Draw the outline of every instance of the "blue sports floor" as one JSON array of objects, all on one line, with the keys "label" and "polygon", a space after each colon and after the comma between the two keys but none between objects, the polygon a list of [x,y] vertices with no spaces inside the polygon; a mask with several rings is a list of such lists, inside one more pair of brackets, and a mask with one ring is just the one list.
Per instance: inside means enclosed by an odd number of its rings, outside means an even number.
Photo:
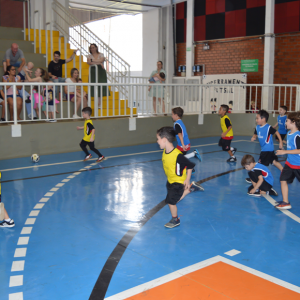
[{"label": "blue sports floor", "polygon": [[[2,173],[2,199],[9,214],[16,224],[15,228],[3,228],[0,232],[1,243],[0,264],[0,299],[53,300],[101,299],[109,297],[218,255],[298,287],[300,286],[300,218],[299,183],[296,179],[290,186],[289,197],[292,207],[290,216],[276,209],[265,197],[258,198],[247,196],[246,170],[241,169],[240,160],[247,153],[252,153],[257,160],[260,152],[259,143],[250,143],[250,137],[235,136],[232,145],[237,148],[237,163],[227,164],[228,154],[218,147],[218,137],[195,139],[191,142],[203,156],[202,164],[196,158],[190,159],[197,164],[191,180],[202,180],[205,191],[192,193],[178,204],[178,212],[181,219],[181,226],[171,229],[163,227],[170,219],[169,207],[162,205],[166,195],[166,179],[162,166],[160,148],[155,144],[100,150],[109,159],[96,165],[94,160],[83,162],[84,154],[81,152],[42,156],[39,163],[32,164],[29,157],[0,161],[0,169]],[[273,200],[282,200],[279,179],[280,172],[276,167],[270,166],[275,181],[274,188],[280,195]],[[234,249],[241,253],[230,257],[224,253]]]}]

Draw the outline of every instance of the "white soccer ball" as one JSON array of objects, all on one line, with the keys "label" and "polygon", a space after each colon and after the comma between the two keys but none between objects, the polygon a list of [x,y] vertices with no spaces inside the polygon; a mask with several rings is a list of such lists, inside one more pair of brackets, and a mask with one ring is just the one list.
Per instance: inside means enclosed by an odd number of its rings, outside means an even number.
[{"label": "white soccer ball", "polygon": [[31,158],[32,162],[33,162],[37,163],[38,162],[40,158],[38,154],[32,154]]}]

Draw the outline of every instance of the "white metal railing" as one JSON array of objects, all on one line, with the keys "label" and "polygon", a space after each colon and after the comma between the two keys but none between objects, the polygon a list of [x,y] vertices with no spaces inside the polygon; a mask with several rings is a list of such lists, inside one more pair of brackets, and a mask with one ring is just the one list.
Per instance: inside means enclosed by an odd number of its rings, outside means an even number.
[{"label": "white metal railing", "polygon": [[[170,114],[173,107],[181,106],[186,114],[216,113],[222,103],[230,106],[233,113],[257,112],[261,108],[261,94],[263,88],[270,88],[272,92],[272,105],[268,112],[277,112],[281,105],[286,105],[289,111],[300,111],[300,103],[299,99],[300,85],[256,85],[252,84],[238,85],[169,84],[110,84],[113,90],[119,90],[121,85],[129,91],[132,96],[127,100],[117,96],[115,92],[111,92],[110,97],[103,97],[103,89],[108,90],[108,84],[80,83],[25,83],[21,82],[13,83],[4,83],[0,83],[4,90],[5,121],[9,122],[42,121],[71,119],[80,117],[82,108],[88,105],[93,109],[93,118],[131,116],[146,116]],[[55,106],[49,104],[49,92],[52,88],[54,96],[59,87],[61,92],[66,86],[67,100],[63,99],[62,91]],[[13,98],[7,97],[7,86],[13,86]],[[90,96],[90,87],[94,87],[94,100]],[[22,99],[17,96],[22,90],[24,95]],[[254,101],[254,109],[248,104]],[[27,104],[29,95],[32,100]],[[75,86],[75,93],[70,93]],[[89,91],[88,96],[85,96],[85,91]],[[98,88],[101,89],[98,95]],[[0,110],[4,108],[0,105]]]}]

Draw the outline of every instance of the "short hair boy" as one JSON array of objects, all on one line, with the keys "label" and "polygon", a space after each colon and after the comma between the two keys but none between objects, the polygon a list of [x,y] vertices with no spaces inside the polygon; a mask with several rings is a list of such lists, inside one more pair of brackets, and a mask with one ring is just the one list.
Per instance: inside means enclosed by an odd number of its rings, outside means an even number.
[{"label": "short hair boy", "polygon": [[172,119],[174,123],[174,129],[176,134],[177,144],[177,149],[179,149],[186,157],[187,158],[191,158],[195,156],[200,160],[200,163],[202,161],[201,157],[197,149],[195,150],[191,153],[187,154],[187,153],[190,149],[190,142],[185,125],[181,119],[183,116],[184,110],[180,107],[176,107],[172,109]]},{"label": "short hair boy", "polygon": [[283,201],[278,204],[275,208],[282,209],[291,209],[291,205],[288,199],[288,184],[291,184],[296,177],[300,183],[300,112],[292,112],[294,113],[289,113],[287,117],[286,126],[289,131],[287,137],[287,150],[278,150],[275,154],[282,155],[288,154],[287,159],[283,169],[281,173],[280,178]]},{"label": "short hair boy", "polygon": [[279,140],[279,148],[283,148],[282,140],[279,132],[267,123],[269,117],[269,113],[265,110],[259,110],[256,116],[256,121],[257,125],[253,136],[251,139],[252,142],[258,138],[261,148],[261,153],[259,159],[259,163],[264,164],[262,165],[268,166],[271,164],[275,165],[280,171],[283,169],[282,165],[278,161],[278,159],[274,151],[274,146],[272,137],[275,133]]},{"label": "short hair boy", "polygon": [[85,161],[89,160],[92,156],[87,150],[87,145],[89,146],[91,150],[97,154],[98,156],[97,162],[105,161],[105,157],[96,149],[94,145],[95,135],[95,129],[93,125],[93,123],[90,117],[92,113],[92,109],[90,107],[86,107],[82,109],[82,115],[85,120],[84,126],[82,127],[77,126],[77,130],[81,130],[84,129],[84,136],[80,144],[80,146],[86,155],[86,156],[84,160]]},{"label": "short hair boy", "polygon": [[[279,109],[279,114],[277,118],[277,123],[272,127],[276,128],[278,125],[278,131],[280,135],[283,142],[283,143],[287,143],[284,140],[287,133],[286,124],[287,115],[286,114],[287,110],[287,106],[282,105]],[[278,140],[277,136],[275,136],[275,139]]]},{"label": "short hair boy", "polygon": [[204,189],[199,183],[195,182],[190,183],[191,173],[192,175],[192,170],[195,165],[186,158],[178,149],[173,147],[173,142],[175,139],[175,130],[171,127],[161,127],[157,132],[157,142],[161,149],[163,149],[162,161],[164,170],[167,177],[167,190],[168,192],[165,201],[168,205],[172,216],[172,218],[169,222],[164,225],[168,228],[173,228],[180,225],[180,220],[178,217],[177,208],[176,204],[192,191],[201,190],[203,191]]},{"label": "short hair boy", "polygon": [[273,188],[274,179],[271,173],[267,167],[259,163],[256,163],[254,157],[250,155],[245,155],[242,159],[241,164],[248,172],[252,184],[248,189],[248,195],[260,197],[263,194],[269,194],[275,196],[279,195],[276,192]]},{"label": "short hair boy", "polygon": [[229,162],[236,162],[237,160],[235,156],[234,155],[237,150],[236,148],[232,147],[231,146],[231,141],[233,138],[233,134],[232,125],[230,119],[227,115],[228,109],[229,111],[229,106],[224,104],[220,106],[218,113],[221,116],[220,121],[222,132],[221,137],[219,141],[219,146],[223,148],[222,149],[223,151],[227,151],[230,156],[230,158],[226,161]]}]

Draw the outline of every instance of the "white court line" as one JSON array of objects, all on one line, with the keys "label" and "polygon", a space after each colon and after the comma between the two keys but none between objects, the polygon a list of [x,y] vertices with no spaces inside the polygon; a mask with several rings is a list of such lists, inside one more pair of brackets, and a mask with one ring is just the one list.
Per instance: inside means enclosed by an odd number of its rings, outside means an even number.
[{"label": "white court line", "polygon": [[19,286],[23,285],[23,275],[18,275],[16,276],[10,276],[9,288],[10,287]]},{"label": "white court line", "polygon": [[19,237],[17,245],[27,245],[29,241],[29,237]]},{"label": "white court line", "polygon": [[229,256],[234,256],[242,252],[234,249],[231,250],[224,253],[225,254]]},{"label": "white court line", "polygon": [[11,272],[19,271],[23,271],[24,270],[24,266],[25,262],[24,260],[20,261],[13,261],[12,265]]},{"label": "white court line", "polygon": [[59,188],[55,187],[51,189],[50,192],[55,192],[59,190]]},{"label": "white court line", "polygon": [[48,192],[43,196],[47,197],[51,197],[54,193],[52,192]]},{"label": "white court line", "polygon": [[33,217],[38,216],[38,215],[40,211],[38,210],[32,210],[29,215],[31,217]]},{"label": "white court line", "polygon": [[36,219],[37,218],[27,218],[26,223],[25,221],[25,225],[33,225],[35,223]]},{"label": "white court line", "polygon": [[119,300],[126,299],[133,296],[143,292],[171,281],[178,278],[206,267],[219,262],[223,262],[247,272],[254,275],[269,281],[298,293],[300,293],[300,287],[296,286],[272,276],[240,264],[228,259],[221,256],[216,256],[211,258],[190,266],[161,277],[143,284],[127,290],[112,296],[105,298],[105,300]]},{"label": "white court line", "polygon": [[23,227],[21,233],[22,234],[31,234],[32,228],[34,227]]},{"label": "white court line", "polygon": [[47,202],[49,199],[50,198],[41,198],[39,202]]},{"label": "white court line", "polygon": [[15,293],[9,294],[9,300],[23,300],[23,292],[17,292],[19,293]]},{"label": "white court line", "polygon": [[[76,160],[78,161],[73,161],[57,163],[48,164],[24,167],[8,169],[0,170],[0,172],[4,172],[9,171],[26,169],[44,167],[57,165],[68,164],[74,163],[83,162],[83,160]],[[107,156],[106,159],[111,158],[115,158],[127,156],[131,156],[147,154],[153,153],[162,152],[162,150],[153,150],[155,151],[142,152],[136,153],[132,153],[120,155],[111,156]],[[218,145],[218,143],[210,143],[212,144],[208,144],[191,146],[191,148],[196,148],[214,145]],[[232,144],[234,142],[249,142],[254,143],[249,140],[232,140]],[[77,172],[72,174],[74,175],[78,175],[79,174],[76,174],[81,172]],[[91,159],[91,160],[95,160],[98,158],[93,158],[95,159]],[[84,171],[87,169],[80,169]]]},{"label": "white court line", "polygon": [[55,186],[57,187],[61,187],[66,183],[59,183]]},{"label": "white court line", "polygon": [[[299,223],[300,223],[300,218],[294,214],[287,210],[276,209],[279,211],[280,211],[295,221]],[[277,202],[269,195],[263,195],[266,200],[274,206],[275,206],[279,203]]]},{"label": "white court line", "polygon": [[24,257],[26,256],[27,248],[16,248],[15,252],[14,257]]},{"label": "white court line", "polygon": [[43,203],[39,203],[35,205],[34,209],[42,209],[45,204]]},{"label": "white court line", "polygon": [[63,179],[62,182],[69,182],[71,180],[69,179]]}]

